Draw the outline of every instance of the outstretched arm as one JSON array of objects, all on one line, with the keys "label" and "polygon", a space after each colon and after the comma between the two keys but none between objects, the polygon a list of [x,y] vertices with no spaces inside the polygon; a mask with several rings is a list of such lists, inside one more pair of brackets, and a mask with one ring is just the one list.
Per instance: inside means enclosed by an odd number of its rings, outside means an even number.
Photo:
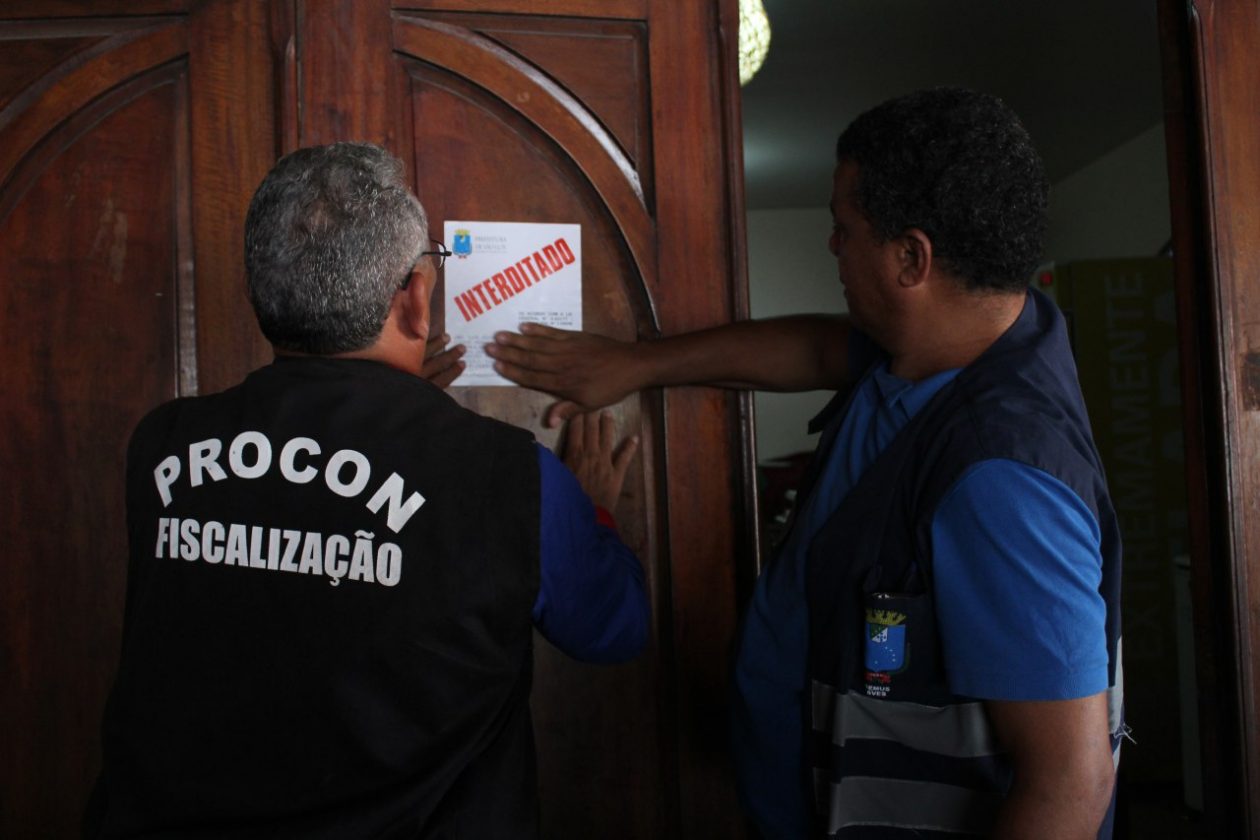
[{"label": "outstretched arm", "polygon": [[574,404],[563,416],[611,404],[642,388],[695,384],[774,391],[801,391],[839,387],[847,377],[848,320],[842,316],[802,316],[746,321],[650,341],[626,342],[586,333],[560,330],[536,324],[522,324],[520,333],[500,332],[486,349],[499,373],[523,386],[550,393]]}]

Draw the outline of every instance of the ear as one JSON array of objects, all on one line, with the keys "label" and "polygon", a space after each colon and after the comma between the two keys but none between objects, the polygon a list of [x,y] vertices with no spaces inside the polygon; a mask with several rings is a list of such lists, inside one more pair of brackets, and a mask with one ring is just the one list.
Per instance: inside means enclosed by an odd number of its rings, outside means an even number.
[{"label": "ear", "polygon": [[917,228],[908,228],[897,240],[897,257],[900,269],[898,277],[899,284],[904,287],[911,287],[920,285],[927,279],[932,270],[933,256],[932,242],[925,232]]},{"label": "ear", "polygon": [[428,260],[422,260],[420,265],[413,270],[407,288],[397,291],[393,304],[396,309],[400,328],[411,338],[427,341],[430,330],[430,309],[431,299],[436,279],[436,272]]}]

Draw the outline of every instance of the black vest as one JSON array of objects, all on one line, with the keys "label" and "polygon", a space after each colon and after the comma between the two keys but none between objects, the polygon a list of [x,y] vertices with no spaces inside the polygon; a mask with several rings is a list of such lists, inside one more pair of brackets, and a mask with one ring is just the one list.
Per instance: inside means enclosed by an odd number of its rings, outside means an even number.
[{"label": "black vest", "polygon": [[539,485],[537,451],[529,433],[466,411],[425,381],[371,361],[283,357],[222,394],[173,401],[153,411],[136,429],[128,455],[127,493],[130,558],[121,665],[105,717],[103,770],[86,823],[91,836],[266,837],[530,837],[537,833],[537,796],[528,697],[531,675],[532,607],[538,593]]},{"label": "black vest", "polygon": [[[896,837],[913,814],[914,836],[933,836],[934,832],[985,834],[1010,781],[1010,768],[995,741],[981,701],[950,694],[941,661],[932,594],[931,524],[939,501],[969,466],[986,459],[1011,459],[1041,469],[1070,487],[1092,511],[1101,529],[1103,566],[1101,592],[1106,604],[1113,738],[1122,729],[1121,690],[1116,678],[1120,657],[1120,536],[1081,394],[1062,316],[1054,304],[1038,292],[1030,292],[1020,318],[994,345],[931,399],[872,463],[812,541],[807,556],[806,587],[810,618],[809,680],[806,715],[813,728],[807,740],[807,783],[813,786],[824,836]],[[866,633],[902,634],[905,658],[887,671],[867,671],[865,656]],[[823,464],[843,419],[845,404],[839,397],[818,418],[827,424],[814,472]]]}]

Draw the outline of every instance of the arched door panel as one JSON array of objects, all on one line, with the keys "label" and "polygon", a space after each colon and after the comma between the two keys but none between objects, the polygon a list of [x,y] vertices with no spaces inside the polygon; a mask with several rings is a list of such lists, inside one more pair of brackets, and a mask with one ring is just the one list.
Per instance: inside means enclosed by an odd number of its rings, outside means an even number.
[{"label": "arched door panel", "polygon": [[187,198],[186,72],[178,63],[143,74],[74,112],[35,144],[0,190],[0,356],[0,403],[5,406],[0,448],[5,503],[0,510],[0,538],[7,556],[0,568],[0,671],[7,675],[0,703],[0,736],[6,758],[0,765],[0,836],[31,836],[19,827],[37,824],[46,836],[73,836],[83,797],[96,772],[101,708],[116,666],[126,562],[122,472],[125,444],[131,428],[152,405],[178,395],[193,343],[180,306],[191,294],[191,275],[182,268],[190,255]]},{"label": "arched door panel", "polygon": [[[641,433],[644,440],[617,511],[622,535],[644,562],[654,597],[655,642],[643,658],[617,668],[582,665],[563,656],[538,637],[533,704],[541,784],[545,792],[544,823],[555,836],[584,836],[612,822],[625,828],[628,836],[658,836],[663,824],[659,808],[662,766],[675,748],[661,722],[658,688],[666,671],[661,667],[662,647],[670,645],[666,599],[668,567],[652,528],[661,518],[653,506],[659,502],[664,459],[660,447],[660,401],[632,396],[614,408],[618,429]],[[575,223],[581,226],[584,326],[594,331],[626,339],[654,331],[645,291],[617,225],[579,168],[536,126],[477,87],[440,70],[417,64],[410,66],[417,192],[428,211],[433,231],[440,231],[445,220]],[[555,446],[556,434],[541,428],[541,415],[553,400],[544,394],[506,387],[459,387],[451,388],[457,400],[478,411],[533,430],[544,443]],[[457,310],[437,314],[436,326],[463,317]],[[606,793],[611,775],[617,775],[619,795],[611,801]]]}]

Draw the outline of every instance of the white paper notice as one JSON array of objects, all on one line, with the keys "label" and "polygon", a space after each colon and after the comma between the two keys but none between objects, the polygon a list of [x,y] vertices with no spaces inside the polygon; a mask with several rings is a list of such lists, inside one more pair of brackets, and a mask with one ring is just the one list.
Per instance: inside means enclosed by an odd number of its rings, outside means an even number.
[{"label": "white paper notice", "polygon": [[514,384],[495,373],[483,348],[498,330],[517,331],[520,322],[530,321],[570,330],[582,329],[582,283],[580,225],[463,221],[446,221],[444,230],[446,246],[454,253],[445,261],[445,330],[451,337],[451,345],[464,344],[466,369],[456,381],[455,386],[509,386]]}]

